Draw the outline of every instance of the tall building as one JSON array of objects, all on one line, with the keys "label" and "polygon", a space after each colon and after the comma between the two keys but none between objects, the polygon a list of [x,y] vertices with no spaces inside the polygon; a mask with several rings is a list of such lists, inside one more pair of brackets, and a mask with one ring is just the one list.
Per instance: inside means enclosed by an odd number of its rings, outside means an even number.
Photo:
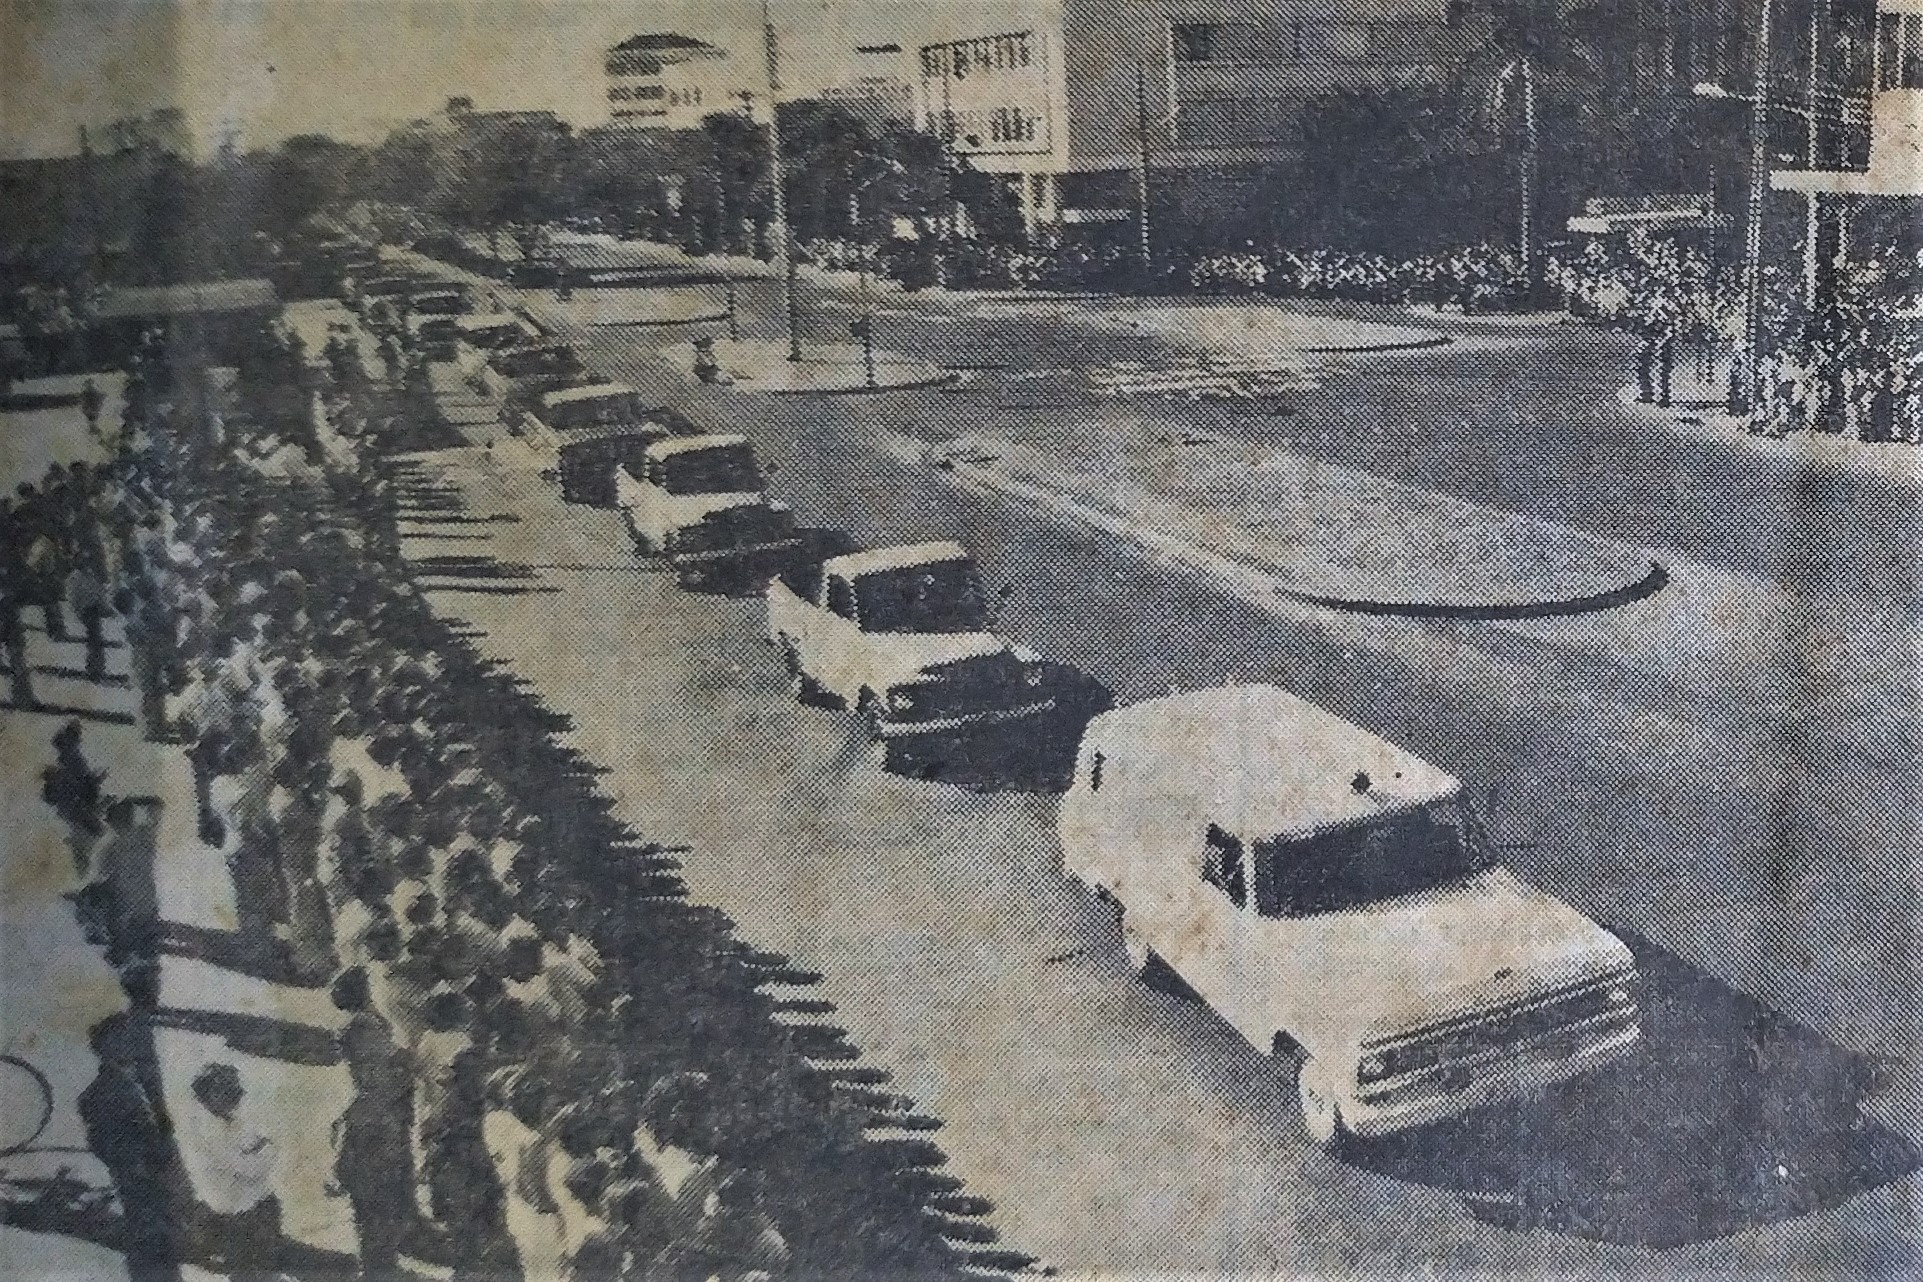
[{"label": "tall building", "polygon": [[914,40],[918,121],[983,171],[1008,175],[1031,227],[1127,219],[1135,200],[1132,175],[1142,168],[1144,150],[1153,171],[1198,174],[1272,164],[1299,144],[1301,109],[1307,100],[1341,90],[1388,91],[1438,82],[1444,62],[1468,46],[1474,29],[1460,0],[1330,0],[1311,6],[1302,0],[1035,0],[985,7],[978,22]]},{"label": "tall building", "polygon": [[702,119],[712,113],[753,111],[753,98],[743,98],[744,89],[753,95],[758,79],[737,66],[727,51],[699,39],[671,32],[641,33],[610,48],[603,59],[610,119],[615,126],[635,128],[684,129],[698,127]]}]

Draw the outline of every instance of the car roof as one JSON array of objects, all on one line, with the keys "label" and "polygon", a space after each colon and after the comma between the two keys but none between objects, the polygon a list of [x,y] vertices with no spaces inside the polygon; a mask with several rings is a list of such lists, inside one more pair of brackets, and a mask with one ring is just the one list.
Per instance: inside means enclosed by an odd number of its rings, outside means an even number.
[{"label": "car roof", "polygon": [[1270,685],[1246,685],[1179,693],[1134,704],[1091,719],[1083,744],[1105,755],[1105,769],[1116,779],[1150,769],[1156,777],[1147,795],[1187,801],[1207,811],[1207,819],[1244,838],[1300,837],[1367,818],[1402,812],[1458,795],[1461,780],[1395,744],[1289,692]]},{"label": "car roof", "polygon": [[543,404],[550,407],[582,401],[621,397],[631,397],[635,395],[635,389],[624,383],[608,381],[585,384],[545,393],[541,398]]},{"label": "car roof", "polygon": [[747,437],[739,434],[711,434],[698,436],[673,438],[656,444],[649,449],[649,453],[653,458],[662,459],[681,454],[750,444]]},{"label": "car roof", "polygon": [[454,322],[464,331],[478,332],[509,327],[526,330],[527,326],[522,320],[510,313],[492,313],[457,317]]},{"label": "car roof", "polygon": [[932,541],[915,544],[868,550],[837,556],[824,563],[824,570],[848,579],[855,579],[866,575],[914,566],[967,559],[969,554],[960,543],[952,541]]}]

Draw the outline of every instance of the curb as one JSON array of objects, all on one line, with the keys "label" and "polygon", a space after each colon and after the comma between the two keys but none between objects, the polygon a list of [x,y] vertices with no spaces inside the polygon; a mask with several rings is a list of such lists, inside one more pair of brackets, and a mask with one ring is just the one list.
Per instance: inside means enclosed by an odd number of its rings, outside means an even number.
[{"label": "curb", "polygon": [[[1616,588],[1564,598],[1512,603],[1467,603],[1394,601],[1315,594],[1289,588],[1275,587],[1276,594],[1303,603],[1356,614],[1461,621],[1507,621],[1569,616],[1590,613],[1643,600],[1666,588],[1672,581],[1667,569],[1653,560],[1642,578]],[[1267,568],[1230,553],[1223,554],[1255,571]]]},{"label": "curb", "polygon": [[907,392],[948,386],[958,379],[958,373],[951,371],[945,371],[940,374],[906,382],[892,383],[879,383],[873,387],[863,385],[844,387],[806,388],[757,388],[751,383],[736,382],[736,387],[741,390],[779,396],[808,397],[864,396],[893,392]]}]

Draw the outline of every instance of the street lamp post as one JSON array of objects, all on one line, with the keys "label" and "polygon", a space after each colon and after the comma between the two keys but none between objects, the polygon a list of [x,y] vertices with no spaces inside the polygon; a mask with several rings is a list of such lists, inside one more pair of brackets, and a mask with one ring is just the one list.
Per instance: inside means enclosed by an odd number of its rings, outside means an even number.
[{"label": "street lamp post", "polygon": [[1767,152],[1771,34],[1772,0],[1762,0],[1753,46],[1753,92],[1745,97],[1715,83],[1697,83],[1692,90],[1696,97],[1745,103],[1749,108],[1749,161],[1743,248],[1744,314],[1743,363],[1738,391],[1743,403],[1735,408],[1754,414],[1762,403],[1762,322],[1764,302],[1762,262],[1763,222],[1768,181]]},{"label": "street lamp post", "polygon": [[795,363],[802,359],[798,289],[798,271],[792,227],[788,214],[785,186],[785,171],[778,116],[779,72],[776,34],[772,20],[770,0],[762,0],[764,52],[768,85],[769,139],[775,219],[780,230],[781,253],[784,265],[785,301],[789,349],[787,359]]},{"label": "street lamp post", "polygon": [[859,294],[862,310],[857,326],[863,360],[865,388],[873,391],[877,386],[874,341],[874,315],[868,242],[862,231],[860,197],[858,192],[850,195],[849,204],[851,226],[857,241],[859,272]]},{"label": "street lamp post", "polygon": [[1764,298],[1762,262],[1764,210],[1767,192],[1767,113],[1771,48],[1772,0],[1761,0],[1753,53],[1753,101],[1750,125],[1750,166],[1745,228],[1745,411],[1754,415],[1762,406],[1762,325]]}]

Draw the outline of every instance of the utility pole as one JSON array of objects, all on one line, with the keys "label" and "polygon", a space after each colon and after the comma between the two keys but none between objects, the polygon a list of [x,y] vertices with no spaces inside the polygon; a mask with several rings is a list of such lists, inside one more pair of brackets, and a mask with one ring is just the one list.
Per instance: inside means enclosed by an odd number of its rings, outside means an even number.
[{"label": "utility pole", "polygon": [[787,359],[794,363],[802,360],[798,288],[798,271],[792,227],[789,219],[785,186],[785,169],[778,116],[779,80],[777,41],[769,0],[762,0],[764,51],[769,93],[769,141],[775,218],[779,228],[785,287],[785,304],[789,349]]},{"label": "utility pole", "polygon": [[[1822,16],[1824,5],[1817,0],[1811,0],[1809,14],[1806,87],[1807,163],[1809,169],[1814,172],[1819,166],[1820,127],[1815,104],[1819,93],[1819,53],[1823,30]],[[1814,311],[1818,297],[1820,216],[1819,196],[1813,188],[1805,193],[1804,301],[1806,309]]]},{"label": "utility pole", "polygon": [[1753,92],[1750,128],[1750,166],[1745,229],[1745,360],[1743,392],[1746,412],[1754,414],[1762,405],[1762,329],[1764,298],[1763,265],[1763,223],[1767,186],[1767,144],[1772,12],[1773,0],[1761,0],[1753,47]]},{"label": "utility pole", "polygon": [[1152,268],[1152,247],[1150,169],[1151,164],[1146,61],[1140,61],[1136,69],[1136,98],[1139,152],[1137,157],[1138,249],[1145,281]]},{"label": "utility pole", "polygon": [[857,324],[863,359],[865,387],[873,391],[877,385],[874,342],[875,315],[871,287],[871,273],[868,243],[861,224],[861,211],[859,191],[849,196],[849,210],[852,229],[857,241],[860,268],[859,289],[862,311]]}]

